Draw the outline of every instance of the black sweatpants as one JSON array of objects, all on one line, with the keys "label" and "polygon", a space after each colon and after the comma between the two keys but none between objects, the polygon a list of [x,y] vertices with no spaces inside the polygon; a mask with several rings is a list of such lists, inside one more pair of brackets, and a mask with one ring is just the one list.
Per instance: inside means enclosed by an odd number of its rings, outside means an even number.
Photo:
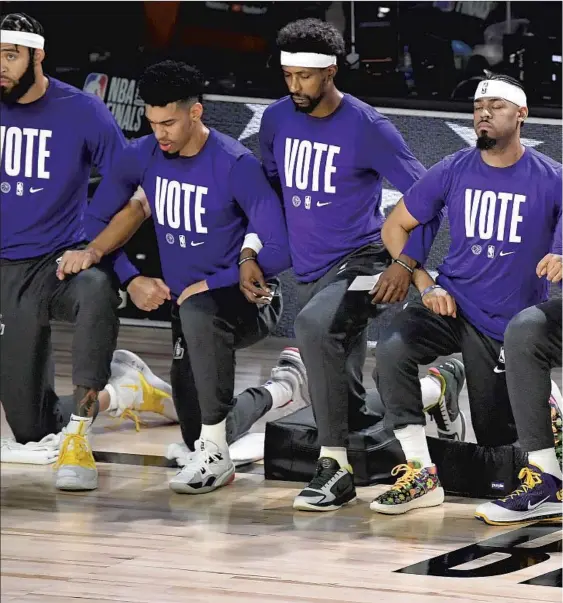
[{"label": "black sweatpants", "polygon": [[104,388],[110,375],[110,364],[116,346],[119,323],[117,312],[119,299],[113,277],[100,268],[94,267],[61,281],[56,278],[57,259],[65,252],[61,251],[25,261],[2,260],[0,268],[0,398],[9,424],[17,441],[24,444],[30,441],[37,441],[51,433],[56,433],[65,426],[74,410],[74,403],[71,396],[59,399],[54,391],[54,365],[51,350],[51,320],[73,323],[75,327],[71,356],[73,385],[99,390]]},{"label": "black sweatpants", "polygon": [[272,333],[281,317],[283,303],[278,279],[274,279],[268,284],[276,286],[277,290],[270,305],[260,306],[248,302],[237,285],[209,291],[189,297],[181,306],[173,305],[171,321],[172,325],[173,359],[171,370],[171,386],[184,442],[193,451],[195,441],[199,438],[202,424],[213,425],[227,419],[227,443],[231,443],[248,431],[252,425],[272,407],[272,397],[264,387],[249,388],[234,398],[235,372],[235,352],[257,343]]},{"label": "black sweatpants", "polygon": [[375,415],[365,406],[365,391],[362,381],[363,368],[367,350],[367,330],[370,319],[378,310],[371,302],[371,298],[365,291],[351,292],[347,289],[358,275],[374,275],[383,271],[390,265],[391,257],[382,244],[370,244],[344,258],[320,279],[310,283],[298,283],[298,303],[302,308],[295,320],[295,332],[300,352],[308,373],[311,398],[321,446],[346,447],[349,431],[359,430],[380,421],[379,415]]},{"label": "black sweatpants", "polygon": [[562,300],[556,298],[524,310],[515,316],[508,325],[504,341],[507,384],[521,447],[527,452],[553,448],[554,442],[548,401],[551,393],[551,369],[562,366]]},{"label": "black sweatpants", "polygon": [[437,357],[461,352],[464,362],[472,422],[478,444],[482,446],[499,446],[513,443],[518,439],[506,384],[504,360],[501,354],[502,343],[479,332],[459,311],[456,318],[437,315],[425,307],[419,299],[409,303],[392,321],[382,335],[375,350],[376,362],[374,377],[386,410],[386,416],[393,428],[398,429],[411,424],[425,425],[426,421],[423,408],[419,375],[419,365],[431,364]]}]

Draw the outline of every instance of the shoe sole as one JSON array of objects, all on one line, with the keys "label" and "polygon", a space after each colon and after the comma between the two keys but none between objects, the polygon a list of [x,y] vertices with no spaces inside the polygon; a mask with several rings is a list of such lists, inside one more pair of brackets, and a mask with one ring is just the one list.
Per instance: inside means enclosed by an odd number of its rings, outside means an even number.
[{"label": "shoe sole", "polygon": [[438,429],[437,430],[438,435],[439,439],[444,439],[453,441],[457,441],[464,442],[466,434],[466,420],[464,412],[460,411],[459,413],[461,418],[461,436],[459,439],[453,435],[448,434],[443,432]]},{"label": "shoe sole", "polygon": [[98,488],[98,482],[97,480],[85,483],[80,481],[80,483],[75,480],[71,479],[62,479],[56,481],[55,485],[57,490],[66,491],[89,491],[94,490]]},{"label": "shoe sole", "polygon": [[489,519],[485,514],[476,512],[474,516],[476,519],[488,525],[499,526],[503,526],[518,525],[530,523],[561,523],[563,514],[552,514],[544,516],[539,516],[524,518],[518,520],[502,521]]},{"label": "shoe sole", "polygon": [[441,505],[444,501],[444,491],[442,487],[439,487],[420,498],[412,500],[407,503],[392,505],[385,505],[372,502],[369,507],[373,511],[388,515],[400,515],[416,509],[433,507]]},{"label": "shoe sole", "polygon": [[346,505],[352,502],[357,498],[356,493],[350,499],[345,501],[339,505],[318,506],[310,504],[306,502],[300,502],[294,501],[293,505],[293,509],[296,510],[311,512],[327,512],[337,510]]},{"label": "shoe sole", "polygon": [[233,467],[233,472],[226,475],[215,482],[213,486],[195,489],[190,487],[189,484],[176,482],[170,482],[169,485],[170,489],[176,493],[181,494],[188,494],[193,495],[209,493],[233,482],[235,478],[235,472]]}]

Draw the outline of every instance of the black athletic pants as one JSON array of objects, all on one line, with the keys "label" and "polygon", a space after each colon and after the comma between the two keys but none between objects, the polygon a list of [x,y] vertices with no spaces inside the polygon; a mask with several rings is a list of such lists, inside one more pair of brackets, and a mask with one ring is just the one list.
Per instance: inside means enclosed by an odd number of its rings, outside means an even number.
[{"label": "black athletic pants", "polygon": [[212,425],[227,419],[227,440],[229,444],[248,431],[251,426],[273,406],[270,393],[262,387],[250,388],[234,397],[235,375],[235,352],[259,342],[273,332],[281,316],[283,304],[278,280],[270,282],[278,287],[270,305],[260,306],[248,302],[237,285],[209,291],[189,297],[180,307],[173,305],[172,314],[172,336],[174,353],[171,371],[171,384],[175,406],[178,414],[184,441],[189,448],[193,450],[195,440],[199,438],[202,424]]},{"label": "black athletic pants", "polygon": [[72,381],[75,386],[82,386],[99,391],[104,388],[110,375],[110,366],[117,339],[119,323],[117,312],[119,301],[116,284],[109,273],[98,267],[94,267],[61,281],[56,278],[57,261],[65,249],[42,257],[21,261],[2,260],[0,267],[0,397],[9,424],[18,443],[38,441],[50,433],[57,433],[67,423],[74,408],[72,396],[59,399],[54,390],[54,365],[51,350],[51,320],[73,323],[75,327],[72,349],[68,350],[72,365]]}]

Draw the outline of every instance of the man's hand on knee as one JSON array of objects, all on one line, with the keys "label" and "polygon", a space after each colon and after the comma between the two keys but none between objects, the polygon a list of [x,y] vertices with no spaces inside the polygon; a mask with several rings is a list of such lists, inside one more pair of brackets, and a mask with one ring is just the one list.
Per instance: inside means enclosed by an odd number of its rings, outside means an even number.
[{"label": "man's hand on knee", "polygon": [[56,274],[59,280],[64,280],[67,275],[76,274],[93,266],[99,263],[102,257],[102,253],[93,247],[87,247],[86,249],[80,250],[70,250],[65,252],[58,263]]},{"label": "man's hand on knee", "polygon": [[127,291],[133,302],[140,310],[147,311],[155,310],[163,304],[167,300],[171,300],[170,289],[161,279],[157,278],[138,276],[131,281],[127,287]]},{"label": "man's hand on knee", "polygon": [[412,269],[406,263],[392,263],[381,275],[373,289],[369,293],[374,296],[371,304],[389,304],[404,301],[408,292],[412,276]]},{"label": "man's hand on knee", "polygon": [[423,294],[421,298],[424,306],[436,314],[444,316],[450,316],[455,318],[457,315],[457,308],[455,300],[446,290],[439,286],[435,286]]},{"label": "man's hand on knee", "polygon": [[537,275],[539,278],[546,277],[549,282],[556,283],[562,280],[562,276],[563,272],[562,267],[562,255],[549,253],[538,264],[536,270]]}]

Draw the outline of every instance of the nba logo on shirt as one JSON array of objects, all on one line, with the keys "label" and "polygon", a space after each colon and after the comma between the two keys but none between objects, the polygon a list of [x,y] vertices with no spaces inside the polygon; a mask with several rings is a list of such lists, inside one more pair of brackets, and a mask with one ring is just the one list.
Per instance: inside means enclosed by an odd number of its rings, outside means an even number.
[{"label": "nba logo on shirt", "polygon": [[495,248],[493,245],[489,245],[487,249],[487,257],[492,259],[493,258],[495,257]]},{"label": "nba logo on shirt", "polygon": [[24,192],[24,187],[23,182],[17,182],[16,189],[16,194],[19,196],[23,196]]},{"label": "nba logo on shirt", "polygon": [[308,211],[311,207],[311,196],[307,195],[305,198],[305,207]]},{"label": "nba logo on shirt", "polygon": [[90,73],[87,77],[83,89],[84,91],[99,97],[99,98],[104,101],[108,82],[108,77],[106,74],[98,73]]},{"label": "nba logo on shirt", "polygon": [[184,235],[179,235],[179,241],[180,245],[182,248],[186,248],[186,239]]}]

